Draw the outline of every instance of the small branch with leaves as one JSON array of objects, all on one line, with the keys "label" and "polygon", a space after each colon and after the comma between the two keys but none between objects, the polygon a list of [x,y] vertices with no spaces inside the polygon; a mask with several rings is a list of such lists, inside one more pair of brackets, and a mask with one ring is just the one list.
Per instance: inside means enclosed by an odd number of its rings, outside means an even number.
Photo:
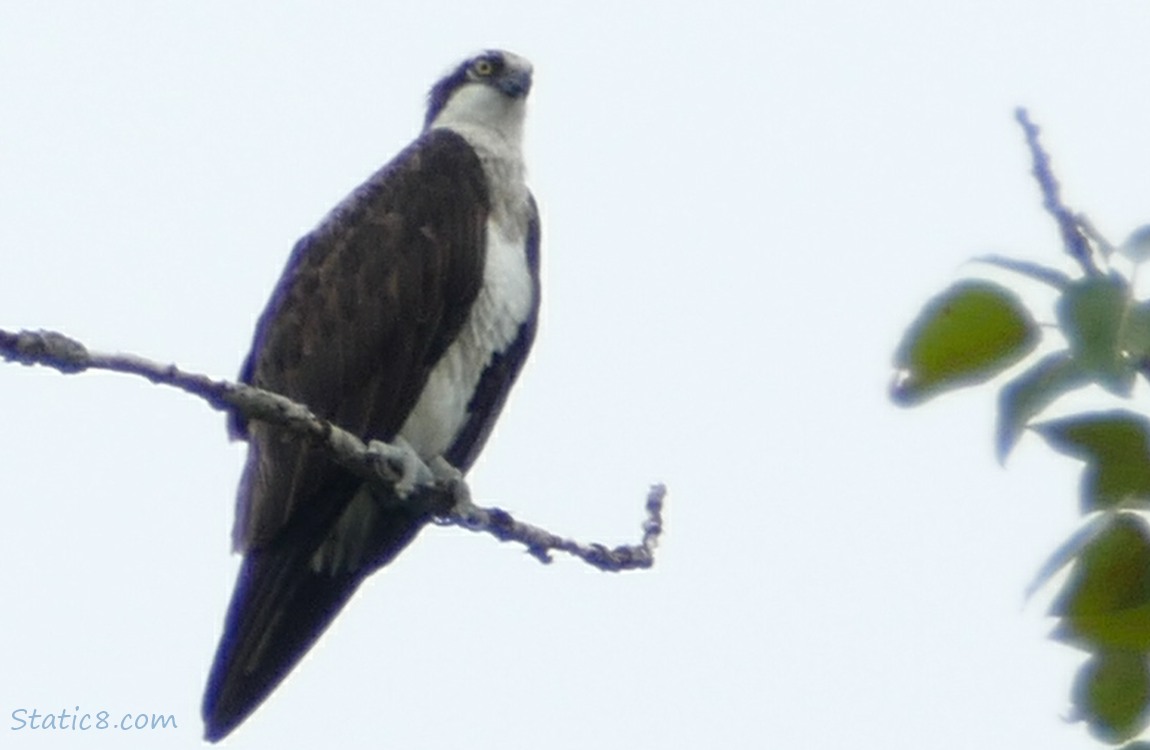
[{"label": "small branch with leaves", "polygon": [[[1054,582],[1056,573],[1069,568],[1049,611],[1058,620],[1051,637],[1088,653],[1073,682],[1071,720],[1085,722],[1090,732],[1107,743],[1123,743],[1150,730],[1150,524],[1150,417],[1131,409],[1084,410],[1055,418],[1044,418],[1048,408],[1070,393],[1090,387],[1124,401],[1134,396],[1140,379],[1150,382],[1150,301],[1139,294],[1136,276],[1150,256],[1150,224],[1134,230],[1122,244],[1111,243],[1083,214],[1072,211],[1063,202],[1049,156],[1039,140],[1039,129],[1022,108],[1014,115],[1023,132],[1045,211],[1056,221],[1064,251],[1078,267],[1072,272],[1029,260],[991,255],[976,260],[1053,289],[1055,322],[1046,325],[1015,286],[981,278],[963,278],[930,300],[905,333],[896,353],[891,395],[898,405],[914,406],[956,390],[1000,378],[995,449],[1003,464],[1025,434],[1038,435],[1051,449],[1085,463],[1078,498],[1083,517],[1082,526],[1050,555],[1027,593]],[[1150,743],[1140,740],[1124,746],[1124,750],[1150,747]]]},{"label": "small branch with leaves", "polygon": [[[22,364],[47,366],[67,375],[95,369],[131,374],[196,395],[221,412],[237,411],[249,420],[261,420],[311,440],[323,447],[333,460],[369,482],[392,488],[405,479],[402,462],[397,458],[405,449],[376,442],[366,444],[356,436],[313,414],[308,408],[281,395],[240,383],[213,379],[201,374],[184,372],[172,364],[165,365],[131,354],[113,354],[89,350],[83,344],[60,333],[48,331],[21,331],[16,333],[0,330],[0,358]],[[421,478],[401,502],[415,503],[434,516],[437,523],[490,534],[502,541],[522,544],[534,558],[549,564],[552,552],[568,553],[601,570],[615,572],[652,567],[654,552],[663,529],[662,512],[666,488],[661,483],[651,487],[646,498],[642,540],[638,544],[610,547],[600,544],[583,544],[513,518],[509,513],[500,509],[474,506],[461,480],[438,478],[424,465],[416,473]]]}]

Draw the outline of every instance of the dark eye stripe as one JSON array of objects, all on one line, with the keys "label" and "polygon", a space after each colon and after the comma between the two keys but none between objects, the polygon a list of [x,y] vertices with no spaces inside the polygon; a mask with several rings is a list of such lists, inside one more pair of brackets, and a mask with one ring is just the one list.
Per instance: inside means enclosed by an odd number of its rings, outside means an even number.
[{"label": "dark eye stripe", "polygon": [[[452,73],[439,81],[431,90],[428,95],[428,108],[424,123],[426,128],[442,110],[451,94],[458,88],[466,82],[498,76],[503,70],[506,65],[502,55],[493,52],[489,53],[460,62]],[[477,68],[481,63],[485,63],[491,67],[486,74],[481,74]]]}]

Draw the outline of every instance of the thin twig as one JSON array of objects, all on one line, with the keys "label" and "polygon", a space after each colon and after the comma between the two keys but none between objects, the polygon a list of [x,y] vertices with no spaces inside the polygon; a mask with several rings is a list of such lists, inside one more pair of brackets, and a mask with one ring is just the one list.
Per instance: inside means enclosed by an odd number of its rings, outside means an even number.
[{"label": "thin twig", "polygon": [[646,503],[647,520],[644,524],[644,535],[641,544],[618,546],[612,549],[600,544],[582,545],[572,540],[563,538],[546,530],[518,521],[505,511],[496,508],[488,509],[475,507],[463,508],[456,507],[451,515],[440,520],[445,525],[453,525],[475,530],[484,530],[504,541],[515,541],[526,545],[529,553],[544,563],[551,563],[551,551],[567,552],[602,570],[617,571],[651,567],[654,562],[654,553],[662,528],[662,511],[666,490],[665,485],[657,484],[650,488]]},{"label": "thin twig", "polygon": [[[168,385],[201,397],[219,411],[240,411],[248,420],[261,420],[317,442],[336,461],[367,481],[393,487],[403,476],[403,471],[353,434],[313,414],[309,409],[283,396],[248,385],[213,379],[201,374],[184,372],[173,364],[165,365],[132,354],[112,354],[88,350],[83,344],[59,333],[48,331],[22,331],[14,334],[0,329],[0,358],[28,365],[42,365],[69,374],[95,369],[134,374],[157,384]],[[402,502],[419,503],[421,508],[438,516],[439,522],[493,535],[500,540],[520,543],[541,562],[551,562],[551,551],[565,552],[605,571],[620,571],[651,567],[662,528],[662,508],[666,490],[663,485],[654,485],[648,494],[642,543],[610,549],[600,544],[581,544],[518,520],[502,509],[477,507],[464,499],[469,495],[448,480],[423,483]]]},{"label": "thin twig", "polygon": [[1023,129],[1032,157],[1033,164],[1032,172],[1039,184],[1043,197],[1043,207],[1052,215],[1059,227],[1067,253],[1074,258],[1088,275],[1099,275],[1100,271],[1094,262],[1090,246],[1079,222],[1073,213],[1062,203],[1059,193],[1059,185],[1051,170],[1050,159],[1039,142],[1040,129],[1030,119],[1026,109],[1021,107],[1015,110],[1015,118]]}]

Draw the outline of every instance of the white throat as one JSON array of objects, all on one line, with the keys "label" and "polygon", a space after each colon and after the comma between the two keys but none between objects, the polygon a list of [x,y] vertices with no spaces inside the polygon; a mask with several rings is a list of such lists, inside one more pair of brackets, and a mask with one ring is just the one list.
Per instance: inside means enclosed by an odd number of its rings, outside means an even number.
[{"label": "white throat", "polygon": [[428,128],[447,128],[459,131],[485,131],[488,137],[505,141],[512,147],[517,149],[521,146],[525,109],[525,98],[512,99],[489,85],[478,82],[471,82],[463,85],[453,93],[442,109],[430,124]]},{"label": "white throat", "polygon": [[451,130],[465,139],[478,155],[488,181],[492,206],[492,218],[507,230],[511,240],[518,240],[525,236],[528,202],[522,146],[525,103],[524,99],[511,99],[488,85],[474,82],[464,85],[454,93],[427,128]]}]

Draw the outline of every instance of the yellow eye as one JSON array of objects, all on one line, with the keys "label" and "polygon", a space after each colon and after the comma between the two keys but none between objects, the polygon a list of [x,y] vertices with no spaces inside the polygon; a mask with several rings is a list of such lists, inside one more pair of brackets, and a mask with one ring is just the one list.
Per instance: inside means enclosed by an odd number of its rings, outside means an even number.
[{"label": "yellow eye", "polygon": [[490,59],[480,59],[475,62],[473,66],[473,70],[477,75],[485,77],[492,75],[495,71],[495,65]]}]

